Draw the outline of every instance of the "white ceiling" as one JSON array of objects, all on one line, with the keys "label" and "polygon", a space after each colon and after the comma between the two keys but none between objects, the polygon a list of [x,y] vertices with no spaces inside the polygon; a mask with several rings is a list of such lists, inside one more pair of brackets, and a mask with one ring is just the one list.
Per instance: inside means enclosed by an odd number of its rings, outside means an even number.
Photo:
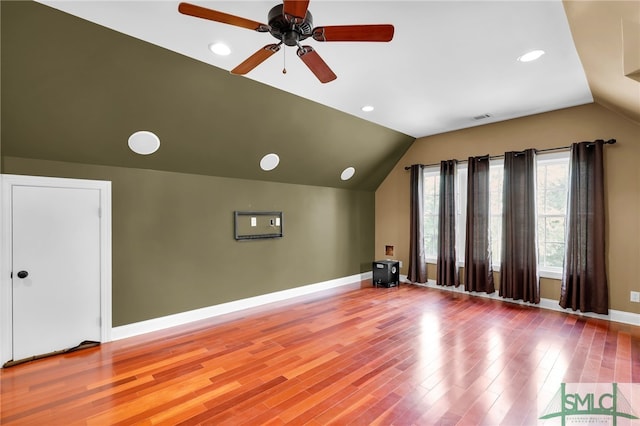
[{"label": "white ceiling", "polygon": [[[414,137],[420,137],[593,102],[584,71],[574,45],[562,2],[557,0],[533,1],[344,1],[312,0],[309,7],[315,26],[391,23],[395,26],[394,40],[389,43],[320,43],[308,38],[303,44],[311,44],[338,76],[333,82],[322,85],[297,57],[294,48],[282,49],[243,78],[249,78],[379,124]],[[71,14],[229,71],[263,46],[275,42],[271,35],[179,14],[177,1],[43,1],[39,2]],[[257,21],[267,23],[267,13],[278,1],[205,1],[193,0],[194,4]],[[215,56],[207,49],[210,42],[226,42],[232,49],[231,55],[224,57]],[[544,49],[546,53],[539,61],[528,63],[517,62],[517,57],[532,49]],[[375,105],[375,111],[366,113],[359,109],[366,104]],[[491,118],[480,120],[472,118],[489,113]],[[287,74],[281,73],[285,59]]]}]

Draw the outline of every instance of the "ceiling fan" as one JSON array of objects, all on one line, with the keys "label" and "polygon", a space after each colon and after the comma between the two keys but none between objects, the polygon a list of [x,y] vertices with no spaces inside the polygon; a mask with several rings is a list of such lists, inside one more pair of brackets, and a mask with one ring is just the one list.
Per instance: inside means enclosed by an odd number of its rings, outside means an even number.
[{"label": "ceiling fan", "polygon": [[337,26],[313,27],[313,20],[312,15],[308,10],[309,0],[284,0],[282,4],[273,7],[268,14],[268,24],[266,24],[188,3],[180,3],[178,9],[180,13],[191,16],[244,28],[260,32],[268,32],[280,42],[268,44],[256,52],[232,70],[232,74],[245,75],[275,53],[279,51],[282,45],[298,47],[297,55],[323,84],[338,78],[325,62],[311,46],[301,44],[300,42],[310,37],[319,42],[334,42],[339,41],[362,42],[387,42],[392,40],[394,32],[394,26],[387,24],[365,25],[341,25]]}]

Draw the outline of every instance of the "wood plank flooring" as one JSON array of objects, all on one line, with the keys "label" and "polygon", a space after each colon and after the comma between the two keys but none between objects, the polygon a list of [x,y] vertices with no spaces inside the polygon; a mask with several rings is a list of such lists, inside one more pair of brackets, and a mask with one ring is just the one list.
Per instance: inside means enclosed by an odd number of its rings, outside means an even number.
[{"label": "wood plank flooring", "polygon": [[640,327],[591,319],[460,294],[408,285],[397,288],[372,288],[369,280],[346,289],[334,290],[106,344],[97,347],[0,370],[1,425],[282,425],[345,425],[536,424],[541,412],[563,382],[601,382],[640,383]]}]

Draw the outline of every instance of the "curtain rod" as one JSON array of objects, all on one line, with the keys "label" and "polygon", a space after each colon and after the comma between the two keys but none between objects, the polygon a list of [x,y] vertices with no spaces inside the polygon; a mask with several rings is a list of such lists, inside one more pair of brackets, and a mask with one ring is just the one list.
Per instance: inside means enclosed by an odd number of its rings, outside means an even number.
[{"label": "curtain rod", "polygon": [[[543,149],[539,149],[541,150],[535,149],[536,153],[542,152],[546,152],[566,150],[571,148],[571,146],[565,146],[561,147]],[[610,139],[606,141],[602,140],[603,139],[599,139],[591,143],[592,144],[595,142],[601,141],[605,144],[614,144],[617,142],[616,139]],[[493,159],[504,158],[504,154],[499,155],[491,156],[485,156],[489,159]],[[437,166],[441,163],[435,163],[433,164],[416,164],[423,167],[428,167]],[[469,160],[455,160],[459,163],[465,163]],[[410,170],[412,166],[405,166],[404,169],[406,170]]]}]

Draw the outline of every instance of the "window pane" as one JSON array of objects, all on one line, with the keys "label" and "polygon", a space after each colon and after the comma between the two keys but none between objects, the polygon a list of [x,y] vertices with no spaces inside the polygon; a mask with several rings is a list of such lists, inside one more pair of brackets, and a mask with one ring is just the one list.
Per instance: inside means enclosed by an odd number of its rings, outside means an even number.
[{"label": "window pane", "polygon": [[538,214],[542,214],[546,213],[546,199],[545,195],[546,195],[545,191],[541,191],[540,188],[544,186],[544,181],[539,178],[537,183],[536,192],[536,200],[538,212]]},{"label": "window pane", "polygon": [[566,210],[567,197],[567,193],[565,189],[558,190],[548,190],[544,191],[546,204],[545,203],[543,213],[548,214],[563,214]]},{"label": "window pane", "polygon": [[538,247],[538,262],[541,267],[547,265],[546,254],[546,246],[544,243],[540,243]]},{"label": "window pane", "polygon": [[424,191],[424,216],[425,254],[427,258],[433,258],[437,257],[437,235],[439,199],[439,169],[423,169],[424,177],[423,189]]},{"label": "window pane", "polygon": [[489,179],[490,195],[490,213],[491,217],[490,222],[490,243],[492,262],[493,265],[499,265],[501,258],[502,215],[502,209],[503,199],[502,201],[503,175],[504,168],[502,162],[496,162],[492,161],[490,165],[490,175]]},{"label": "window pane", "polygon": [[425,216],[425,235],[429,234],[434,235],[438,234],[437,233],[438,217],[433,215],[427,215],[429,216]]},{"label": "window pane", "polygon": [[467,185],[468,170],[466,165],[459,165],[457,169],[456,190],[456,253],[458,261],[464,261],[466,229]]},{"label": "window pane", "polygon": [[566,190],[568,177],[568,170],[567,163],[553,163],[545,166],[546,170],[546,184],[547,190],[560,190],[562,191]]},{"label": "window pane", "polygon": [[[546,218],[544,217],[539,216],[537,220],[537,235],[539,243],[539,247],[541,251],[543,246],[545,241],[546,241]],[[540,258],[542,259],[542,255],[540,254]]]},{"label": "window pane", "polygon": [[495,266],[500,263],[501,255],[501,245],[502,223],[502,215],[496,216],[492,215],[491,218],[491,250],[492,262]]},{"label": "window pane", "polygon": [[433,200],[437,198],[435,195],[428,195],[424,205],[424,209],[425,215],[433,215],[437,214],[438,207],[437,206],[434,202]]},{"label": "window pane", "polygon": [[555,154],[550,156],[540,155],[538,159],[537,174],[538,234],[539,260],[540,266],[546,268],[562,268],[564,257],[564,243],[565,219],[567,199],[569,159],[568,153],[562,154]]},{"label": "window pane", "polygon": [[437,255],[436,250],[437,252],[437,238],[436,236],[432,234],[427,234],[429,235],[425,235],[425,253],[427,257],[433,257]]},{"label": "window pane", "polygon": [[562,268],[563,264],[564,256],[564,243],[546,243],[545,246],[546,255],[545,262],[544,266]]},{"label": "window pane", "polygon": [[424,201],[425,214],[432,215],[437,214],[438,208],[439,177],[440,176],[427,176],[424,181],[425,203]]},{"label": "window pane", "polygon": [[545,230],[546,228],[545,242],[550,243],[559,243],[564,244],[564,234],[565,226],[564,228],[565,217],[545,217]]}]

